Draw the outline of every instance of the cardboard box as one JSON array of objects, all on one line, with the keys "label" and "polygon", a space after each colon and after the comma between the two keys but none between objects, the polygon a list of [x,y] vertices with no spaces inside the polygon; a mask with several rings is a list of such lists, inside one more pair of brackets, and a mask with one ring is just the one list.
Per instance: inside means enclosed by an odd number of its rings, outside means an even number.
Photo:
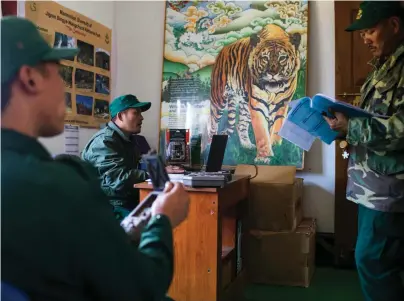
[{"label": "cardboard box", "polygon": [[250,231],[246,240],[246,246],[245,265],[249,281],[254,283],[308,287],[315,269],[315,243],[316,223],[315,219],[305,217],[294,233],[261,231],[254,230]]},{"label": "cardboard box", "polygon": [[302,208],[303,182],[303,178],[296,178],[296,168],[292,166],[266,166],[238,165],[234,174],[247,174],[251,176],[250,185],[249,211],[247,225],[248,229],[254,229],[268,231],[283,232],[281,231],[293,232],[302,219]]}]

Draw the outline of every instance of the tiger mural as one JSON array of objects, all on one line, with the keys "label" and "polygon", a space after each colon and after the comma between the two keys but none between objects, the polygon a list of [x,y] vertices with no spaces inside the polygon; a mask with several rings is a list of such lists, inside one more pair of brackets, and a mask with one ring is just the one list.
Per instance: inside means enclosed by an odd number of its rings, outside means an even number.
[{"label": "tiger mural", "polygon": [[[221,134],[233,135],[236,119],[237,106],[238,108],[239,116],[237,130],[241,146],[248,149],[257,148],[255,163],[269,163],[273,154],[272,145],[276,142],[281,142],[281,138],[277,134],[287,113],[287,106],[297,88],[297,77],[300,66],[300,57],[298,49],[301,41],[301,35],[297,33],[289,35],[280,27],[273,24],[268,24],[260,32],[247,38],[243,38],[232,44],[225,46],[217,57],[211,73],[211,85],[210,120],[208,124],[208,143],[218,131],[218,126],[226,106],[228,111],[228,118],[227,127]],[[255,137],[255,145],[251,142],[248,134],[251,123]]]}]

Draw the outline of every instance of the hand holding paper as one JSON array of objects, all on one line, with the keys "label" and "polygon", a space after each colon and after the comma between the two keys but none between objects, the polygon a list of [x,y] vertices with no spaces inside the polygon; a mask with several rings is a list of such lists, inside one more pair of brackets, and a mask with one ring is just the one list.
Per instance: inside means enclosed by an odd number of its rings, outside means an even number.
[{"label": "hand holding paper", "polygon": [[310,149],[313,142],[317,138],[328,144],[330,144],[342,134],[347,132],[349,118],[357,118],[355,117],[368,118],[376,117],[383,118],[388,118],[388,116],[373,114],[353,105],[336,100],[322,94],[316,94],[312,99],[305,97],[291,102],[289,106],[290,111],[279,132],[278,135],[307,151]]},{"label": "hand holding paper", "polygon": [[337,112],[333,112],[334,117],[333,118],[327,117],[329,116],[324,116],[324,118],[332,130],[339,132],[341,134],[346,135],[346,134],[348,130],[348,124],[349,118],[346,117],[343,113]]}]

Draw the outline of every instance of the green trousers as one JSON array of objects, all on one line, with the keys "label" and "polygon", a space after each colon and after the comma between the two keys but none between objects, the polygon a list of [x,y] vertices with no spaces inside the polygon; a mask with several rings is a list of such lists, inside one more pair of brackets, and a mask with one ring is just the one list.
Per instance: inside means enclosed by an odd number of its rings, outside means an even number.
[{"label": "green trousers", "polygon": [[361,287],[366,301],[404,301],[404,286],[400,274],[404,269],[404,213],[387,213],[369,209],[359,204],[358,230],[358,234],[355,252],[355,258],[360,280]]}]

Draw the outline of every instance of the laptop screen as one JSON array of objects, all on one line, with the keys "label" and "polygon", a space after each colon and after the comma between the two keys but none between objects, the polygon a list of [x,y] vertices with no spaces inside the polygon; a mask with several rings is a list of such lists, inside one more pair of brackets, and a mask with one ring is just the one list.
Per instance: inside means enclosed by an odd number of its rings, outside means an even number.
[{"label": "laptop screen", "polygon": [[210,149],[206,166],[206,172],[217,172],[221,170],[228,139],[228,135],[213,135],[212,141],[210,147]]}]

